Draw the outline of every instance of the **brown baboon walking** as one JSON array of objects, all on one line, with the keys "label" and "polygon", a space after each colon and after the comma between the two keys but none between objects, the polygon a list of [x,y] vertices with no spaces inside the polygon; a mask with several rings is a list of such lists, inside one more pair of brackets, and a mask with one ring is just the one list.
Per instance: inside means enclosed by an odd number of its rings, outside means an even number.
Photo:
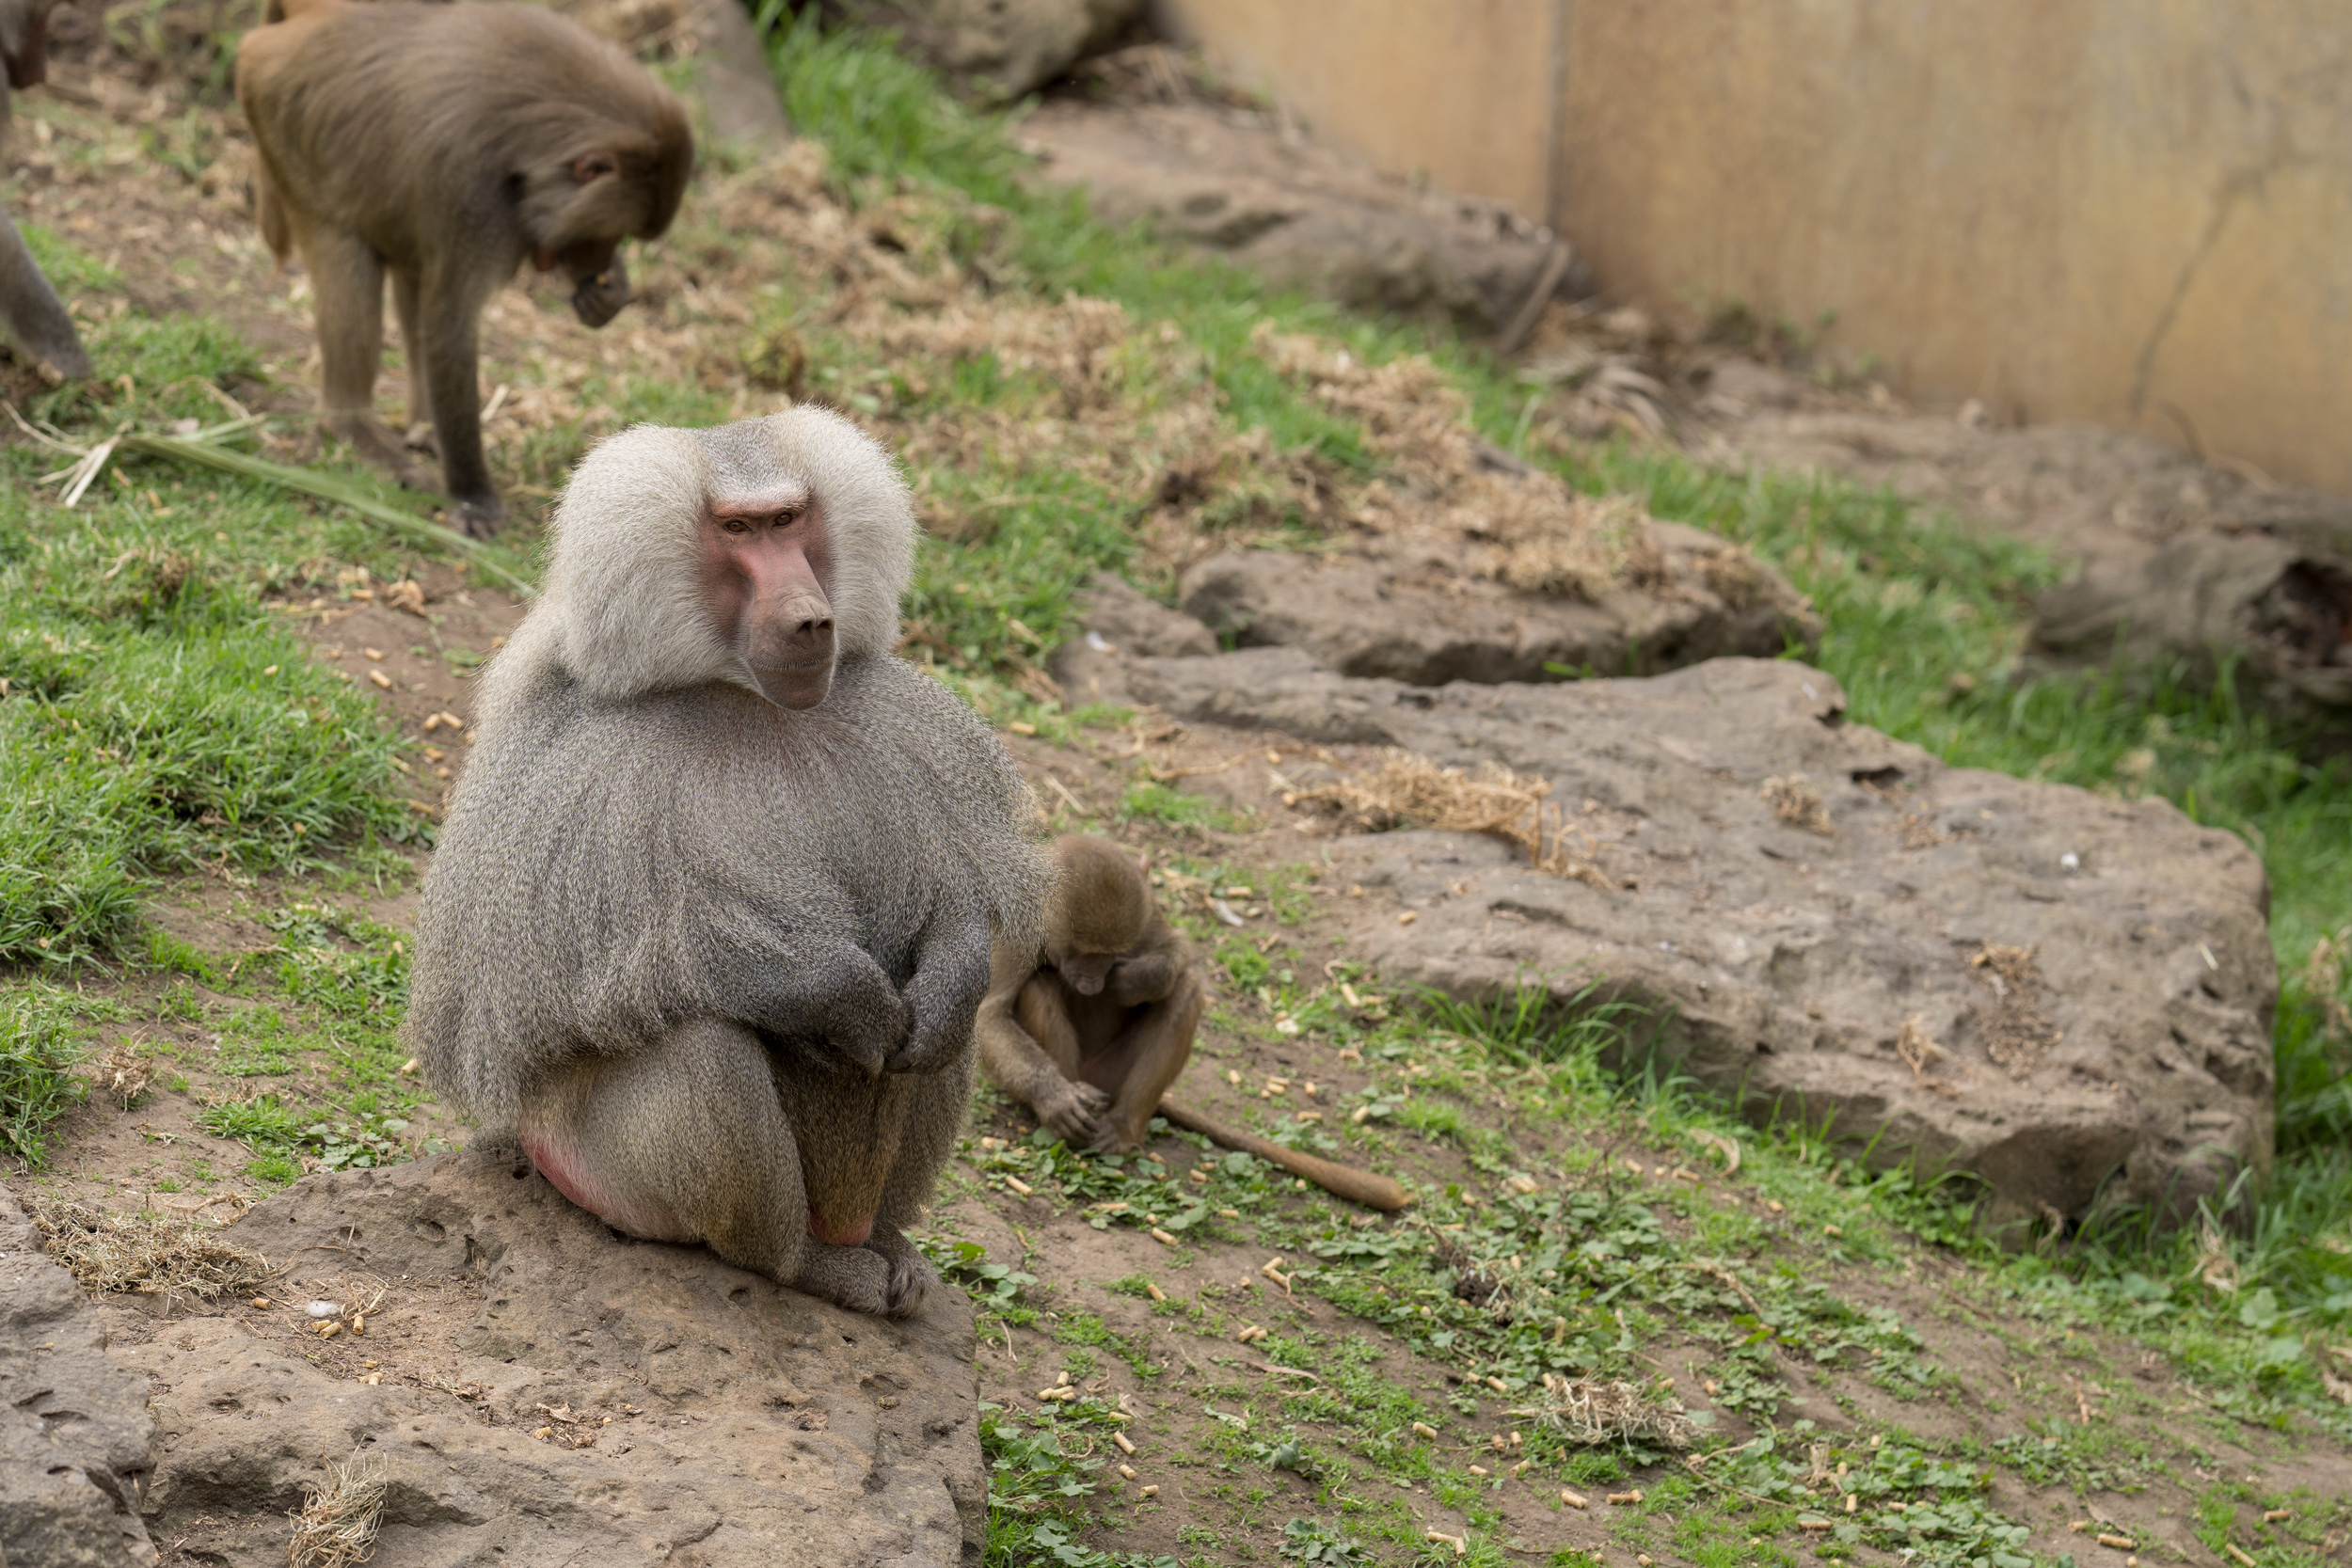
[{"label": "brown baboon walking", "polygon": [[591,328],[608,323],[630,297],[620,241],[658,237],[673,219],[692,166],[691,137],[683,105],[618,48],[545,8],[499,0],[421,5],[411,0],[270,0],[269,24],[246,35],[239,48],[235,87],[258,149],[257,208],[262,232],[280,261],[297,250],[310,274],[324,371],[323,401],[339,432],[371,460],[417,483],[402,444],[371,412],[382,341],[383,285],[389,274],[409,365],[410,424],[433,426],[453,514],[469,533],[486,537],[505,515],[483,455],[479,422],[478,314],[488,298],[528,258],[543,272],[561,267],[575,284],[574,311]]}]

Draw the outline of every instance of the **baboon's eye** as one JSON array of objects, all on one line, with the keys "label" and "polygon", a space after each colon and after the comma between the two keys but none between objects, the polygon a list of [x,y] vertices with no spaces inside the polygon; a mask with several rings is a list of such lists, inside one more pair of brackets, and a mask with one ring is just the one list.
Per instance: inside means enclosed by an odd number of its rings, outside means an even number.
[{"label": "baboon's eye", "polygon": [[731,517],[724,520],[723,524],[723,529],[730,533],[740,534],[747,533],[750,530],[750,522],[739,517]]}]

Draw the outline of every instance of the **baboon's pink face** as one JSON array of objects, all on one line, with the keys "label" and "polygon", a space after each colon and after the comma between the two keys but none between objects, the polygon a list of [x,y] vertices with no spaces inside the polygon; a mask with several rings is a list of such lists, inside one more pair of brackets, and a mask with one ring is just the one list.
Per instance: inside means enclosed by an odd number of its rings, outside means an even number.
[{"label": "baboon's pink face", "polygon": [[829,690],[837,655],[829,591],[834,559],[822,514],[803,486],[794,485],[766,495],[716,498],[710,502],[703,524],[701,582],[715,627],[746,662],[762,694],[782,708],[807,709],[821,704]]}]

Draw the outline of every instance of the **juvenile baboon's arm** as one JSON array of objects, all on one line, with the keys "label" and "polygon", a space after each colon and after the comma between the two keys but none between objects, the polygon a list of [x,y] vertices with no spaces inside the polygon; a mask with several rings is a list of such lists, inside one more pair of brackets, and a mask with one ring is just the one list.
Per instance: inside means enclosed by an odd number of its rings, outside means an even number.
[{"label": "juvenile baboon's arm", "polygon": [[984,1071],[1002,1090],[1029,1106],[1041,1122],[1076,1148],[1090,1145],[1102,1131],[1098,1117],[1110,1101],[1101,1090],[1074,1081],[1080,1042],[1049,979],[1038,974],[1036,956],[997,945],[989,990],[975,1022],[978,1052]]},{"label": "juvenile baboon's arm", "polygon": [[1122,1006],[1133,1006],[1164,1001],[1173,993],[1184,969],[1178,955],[1162,946],[1121,958],[1111,968],[1105,981],[1105,993]]},{"label": "juvenile baboon's arm", "polygon": [[1102,1152],[1124,1152],[1144,1144],[1151,1119],[1159,1110],[1164,1093],[1188,1063],[1207,991],[1199,974],[1186,967],[1168,988],[1166,1000],[1147,1007],[1111,1049],[1119,1076],[1110,1110],[1103,1119],[1104,1131],[1093,1146]]}]

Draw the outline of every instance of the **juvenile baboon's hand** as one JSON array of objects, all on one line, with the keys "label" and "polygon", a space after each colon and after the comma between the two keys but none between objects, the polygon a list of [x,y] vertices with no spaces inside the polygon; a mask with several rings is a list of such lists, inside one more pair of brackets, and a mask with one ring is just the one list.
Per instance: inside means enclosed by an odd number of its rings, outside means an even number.
[{"label": "juvenile baboon's hand", "polygon": [[1073,1148],[1092,1148],[1112,1129],[1101,1115],[1110,1106],[1110,1097],[1094,1085],[1064,1082],[1061,1089],[1034,1106],[1041,1122]]},{"label": "juvenile baboon's hand", "polygon": [[1106,1154],[1121,1154],[1130,1152],[1141,1147],[1144,1140],[1131,1134],[1123,1123],[1116,1118],[1106,1116],[1100,1118],[1101,1132],[1089,1147],[1092,1152]]},{"label": "juvenile baboon's hand", "polygon": [[1112,1000],[1123,1006],[1136,1006],[1165,1000],[1173,990],[1177,979],[1176,966],[1165,953],[1152,952],[1136,957],[1122,958],[1113,964],[1106,977],[1104,991]]}]

